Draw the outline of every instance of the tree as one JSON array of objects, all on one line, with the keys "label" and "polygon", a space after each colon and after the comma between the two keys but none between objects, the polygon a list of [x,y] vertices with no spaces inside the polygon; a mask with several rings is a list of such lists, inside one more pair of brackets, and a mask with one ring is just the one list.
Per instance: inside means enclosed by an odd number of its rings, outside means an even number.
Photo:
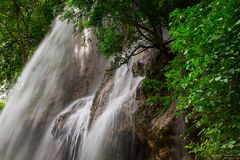
[{"label": "tree", "polygon": [[80,1],[76,0],[72,0],[68,2],[68,8],[62,17],[69,19],[76,24],[77,29],[81,30],[86,27],[90,27],[94,29],[99,41],[99,52],[107,57],[115,57],[115,62],[111,69],[115,69],[127,62],[131,57],[140,53],[150,48],[156,49],[168,59],[172,59],[172,54],[167,46],[171,39],[164,38],[165,31],[168,26],[168,15],[176,6],[183,7],[194,2],[192,1],[185,1],[185,3],[180,3],[184,1],[178,0],[169,1],[165,0],[155,0],[151,1],[143,0],[113,0],[109,1],[105,0],[98,1],[88,0],[84,0]]},{"label": "tree", "polygon": [[1,82],[6,79],[9,80],[15,79],[22,68],[26,63],[36,47],[49,29],[50,24],[54,17],[53,11],[55,6],[60,5],[62,2],[58,0],[51,1],[49,0],[35,0],[31,1],[21,0],[2,0],[0,7],[0,49],[1,53],[0,58],[0,69],[1,67],[0,80]]},{"label": "tree", "polygon": [[223,155],[239,155],[240,140],[239,136],[240,132],[240,91],[240,57],[239,53],[240,35],[240,21],[239,17],[240,13],[240,1],[236,0],[215,0],[213,1],[204,1],[192,7],[182,10],[178,9],[171,13],[171,19],[170,32],[175,41],[171,43],[171,47],[176,54],[175,58],[171,63],[166,74],[168,78],[168,85],[173,97],[179,99],[178,109],[185,110],[189,113],[187,117],[188,121],[194,123],[190,132],[197,131],[201,138],[200,142],[191,142],[188,147],[196,154],[196,159],[206,159],[210,157],[213,159],[223,159]]}]

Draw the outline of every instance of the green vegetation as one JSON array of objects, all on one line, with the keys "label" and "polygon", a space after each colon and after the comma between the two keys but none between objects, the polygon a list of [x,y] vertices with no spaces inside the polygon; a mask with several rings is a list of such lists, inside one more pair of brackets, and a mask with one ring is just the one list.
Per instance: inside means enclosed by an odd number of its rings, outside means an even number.
[{"label": "green vegetation", "polygon": [[[226,155],[240,155],[240,145],[240,71],[240,6],[240,0],[192,0],[169,0],[103,0],[99,1],[87,0],[39,0],[35,1],[17,0],[1,0],[0,10],[0,84],[6,81],[11,82],[15,80],[24,65],[48,30],[55,13],[63,12],[61,19],[67,19],[75,24],[75,29],[80,31],[87,27],[92,27],[99,40],[98,48],[100,53],[106,57],[115,59],[111,71],[128,62],[130,58],[148,49],[157,49],[162,58],[158,63],[165,64],[159,70],[159,75],[148,75],[143,82],[143,91],[146,96],[145,105],[152,104],[163,107],[165,111],[173,99],[178,99],[177,109],[187,113],[188,133],[190,140],[192,134],[196,134],[201,138],[196,141],[189,141],[187,146],[197,159],[221,159]],[[170,32],[171,39],[164,38],[164,32],[167,28]],[[0,108],[5,103],[0,100]]]},{"label": "green vegetation", "polygon": [[2,99],[0,99],[0,113],[3,108],[5,104],[5,101]]},{"label": "green vegetation", "polygon": [[54,17],[53,12],[57,6],[61,5],[61,0],[36,0],[32,1],[22,0],[1,0],[0,11],[0,74],[0,84],[5,83],[11,83],[15,81],[23,67],[38,45],[50,28],[50,25]]},{"label": "green vegetation", "polygon": [[[104,0],[99,1],[85,0],[69,0],[67,3],[69,8],[63,13],[63,18],[67,18],[76,24],[76,29],[81,30],[85,27],[91,27],[94,29],[99,41],[98,48],[101,54],[108,58],[109,57],[114,57],[115,62],[112,67],[112,69],[116,69],[123,64],[128,62],[131,57],[140,53],[150,48],[153,48],[158,50],[167,57],[172,57],[172,53],[168,49],[167,45],[172,40],[164,40],[163,31],[164,33],[164,27],[167,27],[169,13],[177,7],[182,7],[193,2],[187,1],[183,4],[181,0],[174,0],[170,1],[166,0],[153,0],[149,1],[143,0],[110,0],[112,1]],[[76,10],[77,7],[80,10]]]},{"label": "green vegetation", "polygon": [[163,79],[162,81],[154,79],[150,79],[146,78],[142,81],[142,89],[143,93],[146,97],[144,104],[147,105],[157,105],[162,107],[163,111],[166,111],[168,108],[171,102],[171,97],[166,95],[166,93],[163,97],[162,91],[163,93],[165,89],[164,85],[166,84],[162,83]]},{"label": "green vegetation", "polygon": [[161,81],[158,80],[145,78],[142,83],[143,83],[142,86],[143,91],[147,93],[145,94],[151,94],[149,93],[154,94],[155,94],[159,92],[160,90],[161,84],[162,86]]},{"label": "green vegetation", "polygon": [[182,10],[178,9],[171,13],[171,19],[170,32],[175,41],[171,43],[171,47],[176,54],[175,58],[171,63],[166,74],[168,82],[168,86],[172,93],[172,96],[179,100],[177,109],[184,109],[189,111],[188,119],[193,122],[193,128],[198,130],[201,137],[201,141],[197,143],[192,142],[188,147],[196,154],[196,159],[206,159],[211,157],[215,159],[219,158],[222,159],[221,155],[239,155],[240,153],[240,101],[240,58],[239,52],[240,48],[240,1],[236,0],[217,0],[210,2],[203,2],[192,7]]}]

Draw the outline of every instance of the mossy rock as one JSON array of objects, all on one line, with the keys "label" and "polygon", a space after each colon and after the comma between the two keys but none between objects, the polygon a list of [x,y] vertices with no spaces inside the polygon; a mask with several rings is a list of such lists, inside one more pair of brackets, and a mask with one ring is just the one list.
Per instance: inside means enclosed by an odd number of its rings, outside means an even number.
[{"label": "mossy rock", "polygon": [[0,100],[0,112],[2,110],[5,105],[5,100],[1,99]]}]

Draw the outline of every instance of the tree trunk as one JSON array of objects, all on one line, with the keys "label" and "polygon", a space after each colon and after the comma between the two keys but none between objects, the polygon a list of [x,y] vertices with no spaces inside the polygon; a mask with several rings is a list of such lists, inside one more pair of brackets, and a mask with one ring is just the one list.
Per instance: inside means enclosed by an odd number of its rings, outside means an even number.
[{"label": "tree trunk", "polygon": [[22,64],[25,65],[27,61],[27,55],[25,50],[24,47],[22,34],[20,28],[20,12],[21,8],[18,6],[17,1],[18,0],[13,0],[14,7],[15,9],[16,19],[16,23],[18,38],[18,45],[20,49],[21,52]]}]

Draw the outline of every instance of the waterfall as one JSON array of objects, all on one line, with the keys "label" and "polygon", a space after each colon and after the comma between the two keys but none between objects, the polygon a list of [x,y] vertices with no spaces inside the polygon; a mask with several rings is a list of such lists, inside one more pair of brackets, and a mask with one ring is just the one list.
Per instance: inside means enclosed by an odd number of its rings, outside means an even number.
[{"label": "waterfall", "polygon": [[[117,71],[113,80],[114,84],[113,89],[109,97],[109,100],[102,114],[97,118],[83,143],[83,147],[81,156],[80,160],[88,160],[103,159],[101,160],[109,159],[107,160],[115,159],[119,159],[123,160],[132,159],[131,156],[135,156],[134,150],[131,154],[132,149],[131,147],[133,140],[131,133],[125,131],[127,135],[124,137],[120,136],[125,136],[119,132],[124,131],[125,127],[129,127],[123,125],[132,125],[131,114],[136,107],[134,101],[136,88],[141,79],[142,78],[133,78],[132,74],[125,65]],[[129,138],[131,139],[130,143],[128,142],[124,144],[123,141],[125,141]],[[128,113],[124,113],[127,109]],[[123,122],[127,120],[130,122]],[[131,153],[125,153],[129,151]]]},{"label": "waterfall", "polygon": [[134,112],[137,107],[135,101],[135,91],[142,77],[134,77],[131,71],[131,64],[120,67],[112,77],[112,88],[108,91],[101,108],[96,108],[97,112],[93,112],[93,108],[97,94],[97,90],[102,82],[106,61],[96,53],[96,45],[97,41],[91,33],[91,30],[84,30],[84,36],[74,35],[73,30],[73,25],[64,22],[56,21],[51,32],[43,41],[25,68],[11,94],[3,111],[0,116],[0,159],[3,160],[129,160],[139,159],[136,150],[134,133]]}]

